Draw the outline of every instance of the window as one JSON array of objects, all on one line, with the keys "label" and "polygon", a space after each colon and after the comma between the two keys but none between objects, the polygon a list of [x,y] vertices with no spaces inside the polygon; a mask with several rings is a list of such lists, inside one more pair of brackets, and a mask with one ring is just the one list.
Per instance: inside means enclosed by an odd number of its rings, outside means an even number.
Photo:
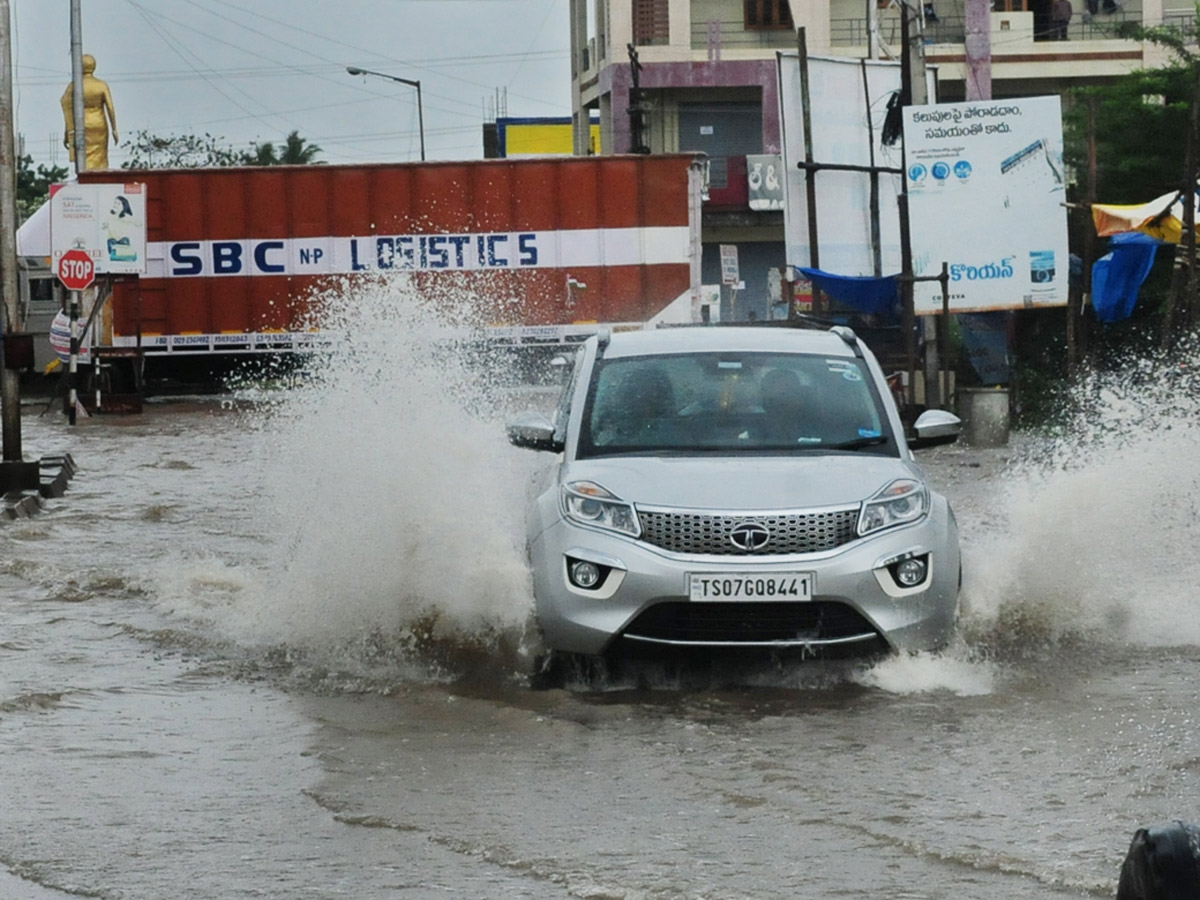
[{"label": "window", "polygon": [[804,354],[698,352],[606,359],[597,362],[582,420],[577,458],[658,451],[677,453],[858,452],[894,455],[896,451],[870,375],[863,360]]},{"label": "window", "polygon": [[635,46],[658,45],[665,45],[669,43],[669,7],[668,0],[633,0],[632,12],[633,42]]},{"label": "window", "polygon": [[749,29],[793,29],[793,21],[788,0],[744,0],[744,28]]}]

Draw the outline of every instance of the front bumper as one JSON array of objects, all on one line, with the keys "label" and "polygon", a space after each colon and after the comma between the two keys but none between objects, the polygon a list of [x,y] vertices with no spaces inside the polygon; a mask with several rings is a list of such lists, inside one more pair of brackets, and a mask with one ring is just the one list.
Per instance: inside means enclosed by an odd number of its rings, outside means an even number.
[{"label": "front bumper", "polygon": [[[831,551],[783,556],[678,555],[627,537],[582,527],[557,516],[529,543],[538,618],[548,649],[592,655],[606,653],[618,640],[643,647],[776,648],[878,647],[881,640],[894,651],[936,650],[950,641],[956,617],[960,561],[957,531],[945,499],[934,494],[931,513],[920,522],[856,540]],[[789,571],[812,572],[815,587],[811,600],[799,602],[754,601],[696,602],[688,600],[687,574],[733,572],[755,575]],[[897,588],[884,563],[908,555],[929,556],[929,572],[923,584],[911,589]],[[571,585],[567,570],[567,558],[589,560],[610,570],[600,589],[587,590]]]}]

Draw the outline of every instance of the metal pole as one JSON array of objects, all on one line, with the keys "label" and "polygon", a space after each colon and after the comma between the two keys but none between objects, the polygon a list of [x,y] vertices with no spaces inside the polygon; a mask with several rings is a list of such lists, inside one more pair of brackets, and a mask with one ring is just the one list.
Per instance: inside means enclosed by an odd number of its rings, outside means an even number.
[{"label": "metal pole", "polygon": [[425,161],[426,157],[424,124],[423,123],[423,105],[420,81],[387,74],[348,65],[345,70],[352,75],[371,75],[415,87],[417,94],[418,116],[421,160]]},{"label": "metal pole", "polygon": [[78,390],[78,359],[80,344],[80,335],[78,325],[78,321],[80,313],[80,291],[71,290],[70,294],[69,309],[70,331],[68,374],[69,395],[68,400],[68,421],[69,425],[75,425],[77,420]]},{"label": "metal pole", "polygon": [[421,84],[419,80],[415,80],[417,95],[420,147],[421,160],[425,162],[426,158],[425,135],[423,120],[423,108],[421,88]]},{"label": "metal pole", "polygon": [[900,216],[902,271],[901,293],[902,301],[902,324],[908,381],[906,395],[906,405],[910,410],[915,406],[916,398],[915,390],[917,362],[916,336],[915,331],[916,325],[914,287],[912,275],[912,260],[910,226],[908,211],[908,197],[906,187],[897,197]]},{"label": "metal pole", "polygon": [[[806,28],[802,26],[798,30],[797,37],[801,87],[802,115],[805,159],[807,220],[810,255],[809,265],[815,269],[820,269],[817,210],[816,206],[815,173],[813,166],[813,147]],[[828,312],[827,304],[822,292],[814,283],[812,291],[814,314],[822,315]]]},{"label": "metal pole", "polygon": [[86,131],[84,117],[84,108],[82,58],[82,32],[80,0],[71,0],[70,20],[72,73],[72,113],[74,125],[74,153],[76,172],[80,173],[87,169],[86,152]]},{"label": "metal pole", "polygon": [[[917,106],[928,104],[923,36],[919,18],[905,1],[901,6],[901,32],[905,50],[903,59],[907,61],[907,90],[909,104]],[[925,388],[925,402],[927,407],[936,408],[941,406],[938,357],[939,353],[936,322],[927,316],[922,318],[925,343],[924,380]],[[912,28],[912,21],[917,20],[917,28]]]},{"label": "metal pole", "polygon": [[[875,165],[875,137],[873,121],[869,115],[867,121],[869,146],[870,150],[869,161],[871,170],[870,177],[869,200],[871,241],[873,268],[873,275],[879,278],[882,274],[882,245],[880,218],[880,195],[879,172]],[[870,92],[866,64],[860,64],[864,95],[870,103]]]},{"label": "metal pole", "polygon": [[[15,147],[13,129],[12,64],[9,0],[0,0],[0,289],[2,293],[3,313],[0,330],[5,337],[17,331],[18,307],[15,205]],[[19,384],[18,370],[8,368],[6,363],[0,369],[0,409],[3,427],[2,458],[5,462],[22,462]]]},{"label": "metal pole", "polygon": [[947,361],[942,367],[943,379],[942,407],[948,407],[950,403],[951,391],[950,379],[951,375],[948,364],[948,352],[950,340],[950,311],[948,287],[949,278],[947,261],[943,261],[939,279],[942,292],[942,329],[941,342]]}]

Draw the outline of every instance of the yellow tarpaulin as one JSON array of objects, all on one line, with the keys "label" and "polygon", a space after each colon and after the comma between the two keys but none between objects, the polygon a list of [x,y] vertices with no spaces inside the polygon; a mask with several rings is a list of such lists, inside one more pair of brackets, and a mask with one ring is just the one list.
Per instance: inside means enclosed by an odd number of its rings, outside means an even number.
[{"label": "yellow tarpaulin", "polygon": [[[1184,207],[1178,192],[1171,192],[1147,203],[1136,205],[1093,204],[1091,208],[1097,234],[1102,237],[1124,232],[1139,231],[1170,243],[1178,243],[1182,240]],[[1200,212],[1194,217],[1197,224],[1197,234],[1200,234]]]}]

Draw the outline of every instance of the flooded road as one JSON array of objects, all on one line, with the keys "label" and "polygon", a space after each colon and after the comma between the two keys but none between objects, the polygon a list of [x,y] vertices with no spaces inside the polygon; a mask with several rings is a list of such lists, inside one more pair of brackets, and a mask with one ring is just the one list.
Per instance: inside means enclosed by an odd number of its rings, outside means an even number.
[{"label": "flooded road", "polygon": [[1135,828],[1200,816],[1200,623],[1194,589],[1199,469],[1194,408],[1171,411],[1098,386],[1104,411],[1060,441],[1022,439],[999,451],[939,447],[920,458],[957,508],[967,565],[961,640],[949,652],[858,667],[817,665],[713,673],[705,684],[681,684],[666,673],[640,688],[624,684],[530,691],[527,678],[535,646],[521,536],[522,505],[539,457],[505,445],[494,394],[438,365],[399,367],[383,384],[331,374],[285,391],[242,390],[223,398],[153,403],[142,417],[87,419],[71,430],[60,416],[26,406],[23,437],[28,456],[71,452],[79,469],[66,494],[32,518],[0,523],[0,898],[359,898],[526,897],[531,898],[1110,897]]}]

